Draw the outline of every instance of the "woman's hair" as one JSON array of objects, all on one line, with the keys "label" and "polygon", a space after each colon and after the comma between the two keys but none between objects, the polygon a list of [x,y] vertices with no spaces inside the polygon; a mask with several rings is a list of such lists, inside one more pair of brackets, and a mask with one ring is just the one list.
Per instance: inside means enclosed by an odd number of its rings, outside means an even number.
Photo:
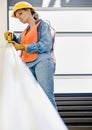
[{"label": "woman's hair", "polygon": [[40,17],[39,16],[37,12],[32,12],[31,10],[31,13],[34,19],[36,20]]}]

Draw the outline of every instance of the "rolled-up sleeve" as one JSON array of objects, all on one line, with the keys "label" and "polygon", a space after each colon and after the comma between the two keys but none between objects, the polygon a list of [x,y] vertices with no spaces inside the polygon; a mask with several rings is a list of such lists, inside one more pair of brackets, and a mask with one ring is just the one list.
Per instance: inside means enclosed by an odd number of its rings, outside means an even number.
[{"label": "rolled-up sleeve", "polygon": [[17,37],[14,33],[14,38],[13,39],[15,42],[20,44],[21,42],[21,34]]}]

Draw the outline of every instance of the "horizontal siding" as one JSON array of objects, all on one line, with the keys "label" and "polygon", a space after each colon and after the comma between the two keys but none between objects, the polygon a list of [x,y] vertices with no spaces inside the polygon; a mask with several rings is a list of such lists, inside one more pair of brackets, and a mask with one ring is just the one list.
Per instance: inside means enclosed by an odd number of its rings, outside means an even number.
[{"label": "horizontal siding", "polygon": [[71,94],[71,93],[66,94],[59,93],[55,94],[55,99],[58,107],[58,111],[60,115],[64,121],[67,126],[68,126],[69,130],[91,130],[92,128],[92,95],[90,92],[89,94],[85,93],[86,94],[80,93],[75,93]]}]

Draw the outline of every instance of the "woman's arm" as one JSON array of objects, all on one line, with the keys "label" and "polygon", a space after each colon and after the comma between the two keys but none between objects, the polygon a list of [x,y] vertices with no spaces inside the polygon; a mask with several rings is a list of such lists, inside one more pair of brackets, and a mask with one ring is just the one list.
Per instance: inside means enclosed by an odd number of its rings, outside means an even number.
[{"label": "woman's arm", "polygon": [[45,22],[41,22],[38,28],[38,35],[39,39],[38,37],[38,42],[32,44],[28,44],[26,51],[28,53],[32,53],[36,52],[41,53],[50,52],[52,47],[53,42],[51,33],[50,26]]}]

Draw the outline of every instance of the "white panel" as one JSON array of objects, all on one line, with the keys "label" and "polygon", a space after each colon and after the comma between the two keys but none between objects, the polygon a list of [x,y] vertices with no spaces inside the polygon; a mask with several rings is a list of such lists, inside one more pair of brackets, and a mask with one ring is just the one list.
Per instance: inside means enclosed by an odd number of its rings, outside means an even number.
[{"label": "white panel", "polygon": [[63,77],[57,78],[59,77],[55,77],[55,93],[92,93],[92,77],[83,77],[85,78],[81,77],[77,78],[78,77],[72,78],[66,78],[64,79]]},{"label": "white panel", "polygon": [[62,10],[60,11],[41,11],[39,12],[40,16],[41,17],[46,20],[46,19],[51,21],[51,22],[53,26],[56,30],[58,32],[87,32],[92,31],[92,11],[90,10],[79,10],[81,11],[77,10]]},{"label": "white panel", "polygon": [[61,34],[61,37],[56,37],[55,48],[56,64],[57,62],[56,67],[56,74],[92,74],[92,37],[90,36],[81,37],[77,36],[72,36],[74,37],[68,36],[62,36]]},{"label": "white panel", "polygon": [[9,11],[9,30],[12,31],[23,31],[24,29],[27,25],[26,25],[22,23],[16,18],[12,18],[11,15],[12,11]]},{"label": "white panel", "polygon": [[[49,20],[57,32],[92,32],[92,10],[61,10],[57,11],[38,11],[40,17],[45,20]],[[22,29],[26,26],[22,24],[16,19],[14,18],[11,18],[11,11],[9,11],[9,29],[12,30],[19,31],[24,30]]]}]

